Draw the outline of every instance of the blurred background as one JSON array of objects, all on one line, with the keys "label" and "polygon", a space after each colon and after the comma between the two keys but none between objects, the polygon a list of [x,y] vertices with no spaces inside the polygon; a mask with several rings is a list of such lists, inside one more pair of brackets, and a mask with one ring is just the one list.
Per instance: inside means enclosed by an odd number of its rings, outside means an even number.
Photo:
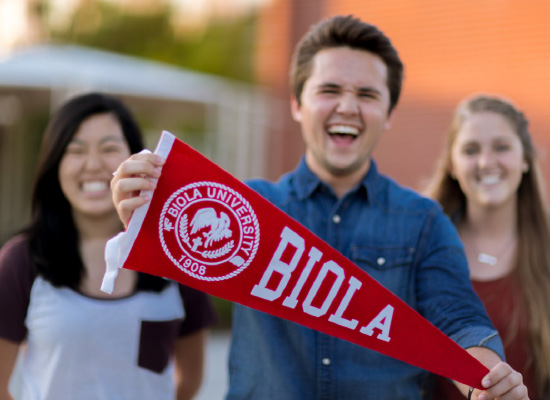
[{"label": "blurred background", "polygon": [[459,99],[476,92],[487,92],[507,96],[520,106],[529,118],[547,181],[550,177],[547,155],[550,119],[545,98],[550,88],[547,77],[550,70],[550,3],[546,0],[461,0],[303,0],[0,0],[0,244],[27,220],[31,181],[40,139],[50,112],[69,96],[94,89],[118,95],[135,111],[146,133],[149,147],[154,147],[162,129],[169,130],[240,179],[258,176],[274,179],[295,166],[304,148],[296,124],[291,121],[289,110],[288,66],[293,46],[314,21],[333,14],[354,14],[376,25],[392,39],[406,64],[404,89],[393,126],[374,153],[381,169],[403,184],[418,189],[432,170],[451,114]]},{"label": "blurred background", "polygon": [[[257,176],[274,179],[295,166],[304,149],[297,125],[291,120],[289,110],[288,67],[293,47],[313,22],[334,14],[353,14],[376,25],[392,39],[406,66],[403,94],[392,127],[380,143],[374,155],[381,170],[402,184],[419,190],[434,167],[453,110],[461,99],[479,91],[510,97],[528,116],[548,186],[550,179],[548,159],[550,116],[545,99],[550,90],[550,2],[546,0],[389,0],[0,0],[0,245],[27,221],[32,181],[39,143],[50,113],[69,96],[86,91],[100,91],[118,95],[135,112],[145,132],[148,146],[153,148],[162,130],[169,130],[241,180]],[[230,327],[229,304],[216,300],[222,315],[221,329]],[[210,352],[225,358],[227,336],[223,336]],[[226,376],[206,376],[208,385],[226,385]],[[223,375],[226,361],[210,360]],[[201,398],[216,399],[218,394],[208,393]]]}]

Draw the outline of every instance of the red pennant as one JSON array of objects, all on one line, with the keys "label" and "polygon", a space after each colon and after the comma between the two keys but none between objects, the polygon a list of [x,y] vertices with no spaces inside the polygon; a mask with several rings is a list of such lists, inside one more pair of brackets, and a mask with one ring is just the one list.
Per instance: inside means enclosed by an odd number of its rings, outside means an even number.
[{"label": "red pennant", "polygon": [[135,211],[127,231],[108,242],[106,251],[107,269],[102,290],[111,292],[118,267],[126,268],[172,279],[210,294],[283,318],[360,345],[470,386],[482,389],[481,381],[489,370],[401,300],[330,246],[244,184],[165,131],[155,152],[167,159],[150,203]]}]

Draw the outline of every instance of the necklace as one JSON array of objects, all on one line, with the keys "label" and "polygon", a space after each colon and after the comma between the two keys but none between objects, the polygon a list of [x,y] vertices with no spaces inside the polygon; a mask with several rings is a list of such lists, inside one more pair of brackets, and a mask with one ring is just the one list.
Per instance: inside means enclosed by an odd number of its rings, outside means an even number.
[{"label": "necklace", "polygon": [[483,252],[479,253],[478,252],[477,258],[478,262],[485,264],[488,264],[492,266],[496,265],[498,261],[498,258],[496,257]]},{"label": "necklace", "polygon": [[514,235],[509,239],[504,244],[496,253],[498,257],[494,255],[489,254],[486,252],[479,251],[475,240],[471,240],[470,243],[473,248],[474,252],[478,254],[476,258],[478,262],[487,265],[494,266],[499,262],[499,257],[503,257],[514,247],[513,244],[516,239]]}]

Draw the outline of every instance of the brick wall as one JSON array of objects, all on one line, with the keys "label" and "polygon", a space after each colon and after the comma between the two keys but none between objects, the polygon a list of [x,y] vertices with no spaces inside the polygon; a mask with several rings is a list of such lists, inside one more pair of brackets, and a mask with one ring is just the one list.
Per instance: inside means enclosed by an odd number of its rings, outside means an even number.
[{"label": "brick wall", "polygon": [[[270,14],[271,34],[266,31],[257,37],[261,44],[264,37],[278,33],[278,40],[287,44],[272,49],[285,52],[272,56],[270,79],[261,81],[271,88],[276,88],[281,98],[288,96],[288,57],[296,41],[312,22],[326,16],[337,14],[353,14],[376,25],[390,37],[399,51],[406,67],[406,75],[403,94],[392,129],[384,135],[374,155],[381,169],[406,185],[419,188],[422,180],[430,174],[442,145],[443,135],[456,104],[464,97],[477,92],[486,92],[502,95],[511,99],[523,109],[531,123],[531,131],[539,151],[546,180],[550,187],[550,162],[546,160],[550,141],[550,114],[546,97],[550,90],[550,27],[550,2],[539,0],[516,1],[512,0],[436,0],[323,0],[272,0],[270,7],[280,12]],[[274,139],[283,143],[282,148],[300,150],[275,153],[270,168],[272,177],[292,168],[303,148],[296,125],[289,122],[281,123],[281,131]],[[264,69],[259,66],[259,77]],[[288,115],[288,106],[283,111]]]}]

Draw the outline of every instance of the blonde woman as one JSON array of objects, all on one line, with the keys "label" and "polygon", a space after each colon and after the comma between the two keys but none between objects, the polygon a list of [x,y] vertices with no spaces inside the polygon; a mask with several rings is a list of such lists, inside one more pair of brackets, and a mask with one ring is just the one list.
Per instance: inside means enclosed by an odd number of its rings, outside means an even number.
[{"label": "blonde woman", "polygon": [[[434,175],[428,186],[427,194],[439,202],[457,227],[467,255],[473,287],[484,303],[491,318],[502,338],[508,363],[516,370],[522,373],[524,382],[528,388],[530,399],[550,399],[550,260],[550,234],[540,172],[525,116],[509,100],[487,95],[477,95],[461,102],[455,113],[448,131],[447,142]],[[435,389],[434,399],[455,399],[463,398],[450,382],[439,377]]]}]

